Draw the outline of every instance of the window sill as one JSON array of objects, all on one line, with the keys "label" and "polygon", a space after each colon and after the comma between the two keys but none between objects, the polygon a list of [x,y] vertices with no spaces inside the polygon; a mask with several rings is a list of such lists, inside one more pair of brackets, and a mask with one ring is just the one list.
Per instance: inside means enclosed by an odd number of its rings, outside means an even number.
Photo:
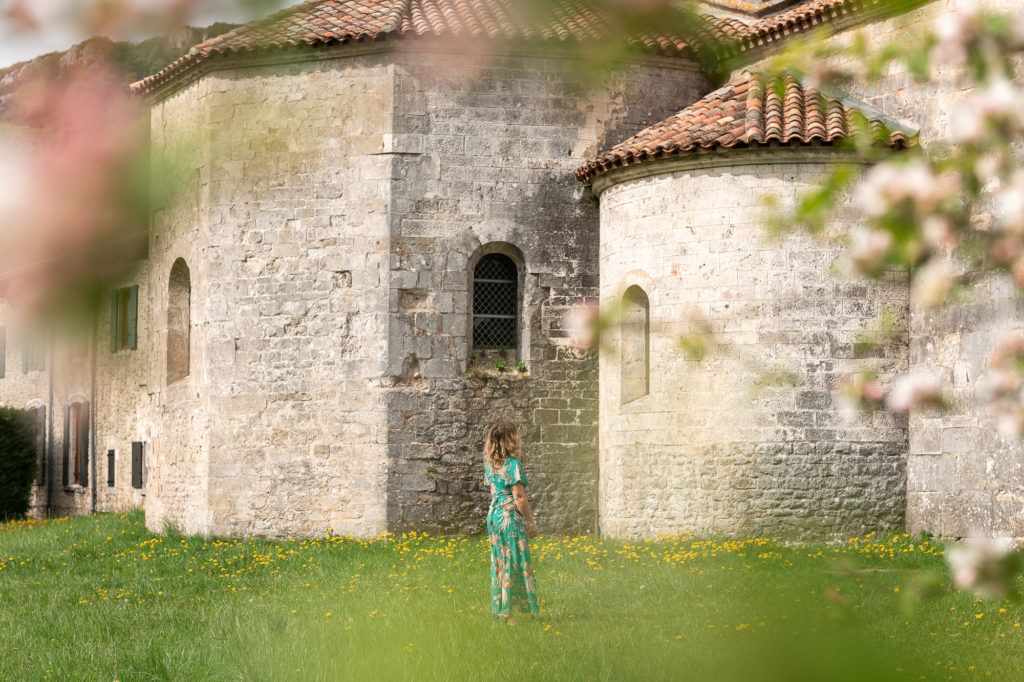
[{"label": "window sill", "polygon": [[529,379],[532,374],[528,371],[519,371],[515,369],[500,370],[471,367],[463,377],[468,380],[487,382],[488,381],[523,381]]},{"label": "window sill", "polygon": [[83,494],[89,489],[78,484],[69,485],[63,486],[64,492],[74,494]]}]

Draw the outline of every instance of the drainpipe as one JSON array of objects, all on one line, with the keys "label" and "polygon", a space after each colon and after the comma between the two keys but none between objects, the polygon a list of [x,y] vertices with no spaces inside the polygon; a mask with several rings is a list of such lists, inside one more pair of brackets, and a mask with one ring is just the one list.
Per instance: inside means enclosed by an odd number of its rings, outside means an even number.
[{"label": "drainpipe", "polygon": [[45,470],[46,482],[46,505],[45,510],[46,518],[50,516],[52,508],[53,471],[54,465],[53,450],[54,428],[54,384],[55,362],[55,334],[51,326],[49,343],[48,400],[47,416],[48,430],[45,449],[46,466]]},{"label": "drainpipe", "polygon": [[90,459],[91,477],[91,514],[95,514],[97,506],[97,488],[96,439],[96,415],[97,411],[96,398],[96,374],[98,327],[98,314],[94,314],[92,334],[92,354],[90,400],[91,407],[89,411],[90,425],[90,445],[91,455]]}]

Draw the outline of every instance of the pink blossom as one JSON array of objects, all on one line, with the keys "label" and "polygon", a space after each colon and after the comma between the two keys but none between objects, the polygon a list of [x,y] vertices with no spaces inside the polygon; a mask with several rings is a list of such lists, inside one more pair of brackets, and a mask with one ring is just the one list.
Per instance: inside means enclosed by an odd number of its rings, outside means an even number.
[{"label": "pink blossom", "polygon": [[5,139],[2,146],[21,149],[17,168],[3,167],[4,181],[11,184],[0,199],[0,284],[7,285],[6,300],[30,308],[44,307],[62,297],[88,295],[90,288],[129,265],[137,256],[146,222],[137,174],[144,149],[144,129],[139,123],[137,104],[114,74],[92,64],[88,70],[74,72],[65,80],[42,84],[33,91],[20,93],[11,117],[25,131],[19,139]]},{"label": "pink blossom", "polygon": [[954,582],[958,589],[974,591],[978,596],[987,599],[1002,599],[1008,594],[1018,577],[1020,555],[1012,552],[1012,542],[1006,538],[993,539],[973,539],[950,547],[945,553],[947,561],[952,571]]},{"label": "pink blossom", "polygon": [[953,221],[947,216],[939,214],[932,214],[925,219],[922,230],[923,236],[930,247],[936,251],[949,252],[956,248],[958,242]]},{"label": "pink blossom", "polygon": [[911,300],[916,304],[925,308],[934,307],[944,302],[952,289],[953,283],[953,273],[949,264],[941,260],[933,260],[926,264],[915,273],[911,287]]},{"label": "pink blossom", "polygon": [[934,405],[942,403],[941,395],[942,381],[936,376],[923,372],[915,372],[901,377],[895,382],[886,400],[887,408],[894,412],[904,412],[930,404]]},{"label": "pink blossom", "polygon": [[562,324],[563,330],[569,333],[570,343],[574,346],[581,349],[588,349],[595,344],[597,335],[598,309],[596,305],[590,304],[578,304],[570,308],[563,317]]},{"label": "pink blossom", "polygon": [[859,228],[853,231],[851,235],[851,241],[846,260],[843,264],[844,273],[850,276],[869,275],[877,273],[883,265],[893,244],[893,239],[890,233],[884,231]]},{"label": "pink blossom", "polygon": [[978,28],[979,10],[978,4],[973,0],[962,0],[957,6],[954,11],[941,13],[933,25],[933,32],[937,42],[931,54],[933,62],[940,64],[951,64],[965,61],[967,54],[967,45],[977,32]]}]

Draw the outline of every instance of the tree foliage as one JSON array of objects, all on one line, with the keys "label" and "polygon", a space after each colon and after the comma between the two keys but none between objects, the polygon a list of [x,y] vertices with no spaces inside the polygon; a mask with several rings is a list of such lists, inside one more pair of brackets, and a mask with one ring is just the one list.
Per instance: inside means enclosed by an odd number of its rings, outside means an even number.
[{"label": "tree foliage", "polygon": [[32,412],[8,407],[0,407],[0,521],[23,517],[28,509],[32,485],[36,470],[35,426]]}]

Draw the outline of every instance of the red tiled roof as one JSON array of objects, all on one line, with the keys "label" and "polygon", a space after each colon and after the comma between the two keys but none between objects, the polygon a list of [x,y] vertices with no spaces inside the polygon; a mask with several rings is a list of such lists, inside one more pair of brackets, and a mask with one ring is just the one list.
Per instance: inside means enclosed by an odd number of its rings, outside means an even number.
[{"label": "red tiled roof", "polygon": [[[314,47],[408,35],[547,40],[560,41],[602,39],[614,34],[618,25],[599,5],[588,0],[551,0],[545,16],[527,16],[523,0],[312,0],[281,11],[200,44],[164,69],[131,85],[136,94],[145,95],[216,57],[280,49]],[[926,0],[873,0],[804,0],[802,4],[749,25],[739,21],[704,15],[705,25],[691,45],[724,55],[756,50],[772,43],[866,11],[891,11],[912,3],[923,4]],[[630,41],[653,51],[678,55],[691,48],[681,37],[668,34],[637,35]],[[746,3],[741,0],[717,0],[720,4],[756,6],[761,9],[782,7],[786,0],[762,0]]]},{"label": "red tiled roof", "polygon": [[740,40],[741,47],[748,50],[758,48],[791,36],[814,30],[824,25],[837,22],[865,12],[896,13],[924,4],[932,0],[808,0],[793,8],[765,18],[750,26]]},{"label": "red tiled roof", "polygon": [[[586,0],[552,0],[543,16],[527,13],[528,4],[520,0],[314,0],[284,10],[197,45],[184,56],[157,73],[132,84],[135,93],[144,94],[218,56],[288,48],[315,47],[349,42],[378,40],[396,36],[446,36],[475,38],[568,41],[606,38],[618,30],[614,18],[597,3]],[[706,16],[706,25],[698,40],[707,45],[716,45],[739,36],[749,28],[740,21]],[[634,37],[630,41],[652,51],[668,54],[679,54],[691,49],[681,37],[668,34],[651,33]]]},{"label": "red tiled roof", "polygon": [[744,73],[689,107],[614,147],[596,159],[577,169],[575,175],[580,182],[589,182],[596,176],[611,169],[662,157],[709,150],[776,145],[800,146],[814,144],[828,145],[851,136],[866,118],[869,132],[882,143],[899,149],[914,143],[903,130],[889,131],[880,120],[860,116],[838,100],[826,98],[813,89],[804,87],[791,77],[766,81],[758,76]]}]

